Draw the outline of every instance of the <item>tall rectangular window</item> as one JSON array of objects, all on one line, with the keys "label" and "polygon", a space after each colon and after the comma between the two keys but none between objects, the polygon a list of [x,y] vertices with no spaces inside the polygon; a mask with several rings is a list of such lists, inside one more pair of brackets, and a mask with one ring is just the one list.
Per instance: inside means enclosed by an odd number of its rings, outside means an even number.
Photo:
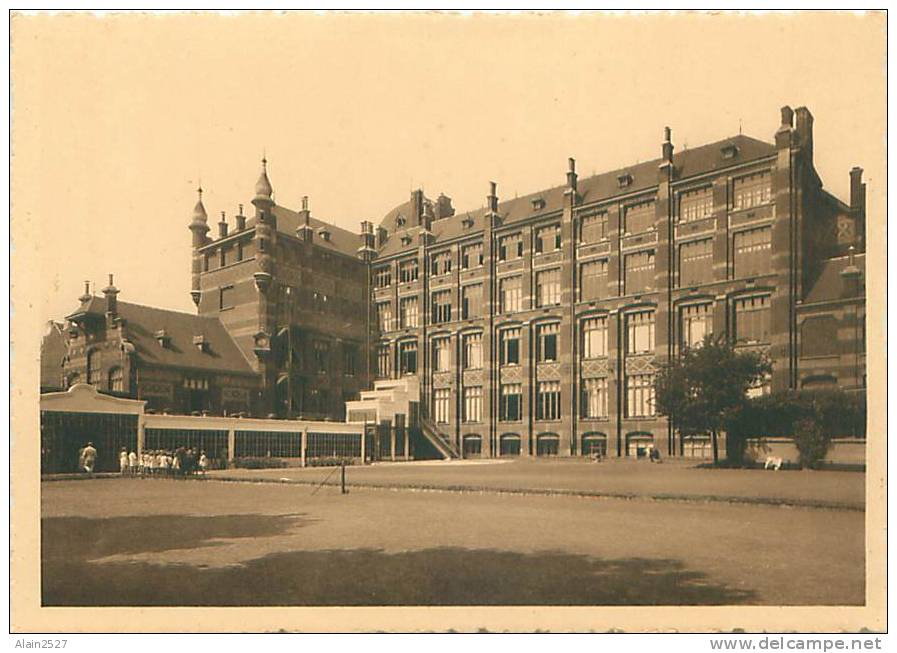
[{"label": "tall rectangular window", "polygon": [[678,213],[680,222],[689,222],[712,217],[713,209],[713,201],[712,188],[705,188],[679,193],[679,211]]},{"label": "tall rectangular window", "polygon": [[434,372],[442,372],[450,370],[450,339],[447,337],[441,337],[439,338],[434,338],[432,342],[432,364]]},{"label": "tall rectangular window", "polygon": [[581,407],[581,417],[588,419],[602,418],[607,417],[607,378],[589,378],[582,380]]},{"label": "tall rectangular window", "polygon": [[451,290],[446,290],[442,291],[433,292],[431,304],[431,321],[434,325],[451,321]]},{"label": "tall rectangular window", "polygon": [[653,249],[626,255],[624,261],[624,294],[635,294],[655,289],[655,254]]},{"label": "tall rectangular window", "polygon": [[418,299],[417,296],[402,298],[399,300],[400,322],[400,328],[410,328],[419,326]]},{"label": "tall rectangular window", "polygon": [[546,226],[537,228],[535,232],[534,245],[535,253],[545,253],[555,251],[561,249],[561,229],[560,224]]},{"label": "tall rectangular window", "polygon": [[463,388],[463,403],[462,422],[480,422],[482,418],[482,386],[474,386]]},{"label": "tall rectangular window", "polygon": [[537,350],[537,362],[556,362],[558,359],[558,343],[559,323],[551,323],[536,326]]},{"label": "tall rectangular window", "polygon": [[582,350],[582,358],[586,359],[590,359],[607,356],[607,317],[596,317],[583,320],[581,330],[582,338],[581,342]]},{"label": "tall rectangular window", "polygon": [[392,363],[390,347],[389,345],[379,345],[377,348],[377,373],[379,378],[389,378],[392,373]]},{"label": "tall rectangular window", "polygon": [[223,310],[235,307],[234,306],[234,286],[227,286],[225,287],[221,287],[219,291],[219,309]]},{"label": "tall rectangular window", "polygon": [[600,212],[582,216],[580,226],[580,243],[584,244],[597,243],[607,238],[608,232],[608,219],[607,212]]},{"label": "tall rectangular window", "polygon": [[520,365],[520,346],[521,328],[510,328],[499,331],[499,353],[500,365]]},{"label": "tall rectangular window", "polygon": [[751,208],[772,202],[771,177],[769,171],[765,171],[735,179],[733,183],[733,209],[738,210]]},{"label": "tall rectangular window", "polygon": [[500,388],[499,407],[499,421],[520,421],[522,418],[522,384],[516,383],[511,384],[502,384]]},{"label": "tall rectangular window", "polygon": [[519,312],[522,308],[522,276],[513,276],[499,279],[499,296],[500,312],[504,313]]},{"label": "tall rectangular window", "polygon": [[328,371],[329,363],[329,343],[321,341],[314,341],[314,357],[317,373],[325,373]]},{"label": "tall rectangular window", "polygon": [[654,374],[626,375],[626,417],[649,417],[655,415],[654,398]]},{"label": "tall rectangular window", "polygon": [[734,260],[734,277],[740,278],[769,273],[771,266],[771,227],[762,227],[736,233],[733,238]]},{"label": "tall rectangular window", "polygon": [[452,268],[452,255],[451,251],[444,251],[433,255],[431,261],[431,273],[433,276],[437,276],[449,273]]},{"label": "tall rectangular window", "polygon": [[416,259],[403,261],[399,265],[399,279],[400,283],[406,283],[416,281],[419,273],[418,262]]},{"label": "tall rectangular window", "polygon": [[590,301],[602,299],[608,296],[607,290],[608,286],[607,270],[608,264],[607,259],[583,263],[580,267],[580,301]]},{"label": "tall rectangular window", "polygon": [[523,238],[521,233],[517,233],[503,236],[499,239],[498,252],[498,257],[500,261],[507,261],[516,259],[523,256]]},{"label": "tall rectangular window", "polygon": [[387,266],[385,267],[381,267],[376,269],[374,274],[375,278],[375,284],[377,288],[384,288],[390,286],[391,282],[391,268]]},{"label": "tall rectangular window", "polygon": [[535,276],[536,292],[536,303],[537,307],[551,306],[560,304],[561,298],[561,273],[560,269],[537,271]]},{"label": "tall rectangular window", "polygon": [[473,334],[465,334],[462,338],[462,355],[463,369],[482,369],[483,362],[482,333],[475,333]]},{"label": "tall rectangular window", "polygon": [[384,332],[392,330],[392,306],[391,302],[381,302],[376,305],[377,318],[377,322],[379,330]]},{"label": "tall rectangular window", "polygon": [[400,373],[404,375],[409,374],[416,374],[417,370],[417,341],[407,341],[401,343],[399,351],[400,355]]},{"label": "tall rectangular window", "polygon": [[349,376],[353,376],[356,374],[357,362],[357,351],[355,345],[345,344],[343,346],[343,374]]},{"label": "tall rectangular window", "polygon": [[440,388],[433,391],[433,416],[437,424],[449,424],[451,392],[449,388]]},{"label": "tall rectangular window", "polygon": [[680,310],[680,314],[681,326],[680,330],[681,336],[681,342],[683,347],[696,347],[701,345],[706,335],[712,333],[712,305],[707,303],[683,306]]},{"label": "tall rectangular window", "polygon": [[483,265],[483,243],[476,243],[463,246],[461,250],[461,269],[469,269]]},{"label": "tall rectangular window", "polygon": [[644,232],[654,227],[655,219],[655,206],[654,200],[628,206],[624,210],[624,231],[628,234],[634,234]]},{"label": "tall rectangular window", "polygon": [[734,300],[734,332],[736,342],[769,342],[771,315],[769,295],[758,295]]},{"label": "tall rectangular window", "polygon": [[560,387],[560,381],[541,381],[537,383],[536,406],[536,420],[557,420],[561,418]]},{"label": "tall rectangular window", "polygon": [[478,317],[482,314],[482,284],[475,284],[462,287],[462,319],[472,319]]},{"label": "tall rectangular window", "polygon": [[630,313],[625,316],[625,321],[627,333],[627,337],[626,350],[628,354],[634,354],[654,351],[654,331],[655,323],[653,311],[640,311],[642,312]]},{"label": "tall rectangular window", "polygon": [[712,239],[705,239],[682,243],[679,247],[679,287],[713,282]]}]

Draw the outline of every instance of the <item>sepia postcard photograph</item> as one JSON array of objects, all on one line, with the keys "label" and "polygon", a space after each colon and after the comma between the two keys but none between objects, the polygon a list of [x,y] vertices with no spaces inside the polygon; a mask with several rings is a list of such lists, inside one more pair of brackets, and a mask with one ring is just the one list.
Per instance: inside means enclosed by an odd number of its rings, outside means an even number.
[{"label": "sepia postcard photograph", "polygon": [[510,632],[840,633],[846,649],[870,649],[886,627],[886,386],[887,15],[885,11],[688,12],[534,11],[56,11],[10,11],[10,491],[11,633]]}]

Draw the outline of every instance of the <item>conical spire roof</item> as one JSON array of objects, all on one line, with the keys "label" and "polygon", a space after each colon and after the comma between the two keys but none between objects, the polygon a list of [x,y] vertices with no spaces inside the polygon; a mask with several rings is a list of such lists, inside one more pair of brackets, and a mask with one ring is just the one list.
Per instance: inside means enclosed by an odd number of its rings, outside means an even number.
[{"label": "conical spire roof", "polygon": [[258,180],[255,186],[255,193],[256,199],[271,200],[273,192],[273,189],[267,175],[267,162],[266,158],[262,158],[262,170]]},{"label": "conical spire roof", "polygon": [[202,195],[203,191],[201,186],[197,189],[198,199],[194,207],[192,217],[191,226],[203,226],[207,225],[208,219],[207,213],[202,201]]}]

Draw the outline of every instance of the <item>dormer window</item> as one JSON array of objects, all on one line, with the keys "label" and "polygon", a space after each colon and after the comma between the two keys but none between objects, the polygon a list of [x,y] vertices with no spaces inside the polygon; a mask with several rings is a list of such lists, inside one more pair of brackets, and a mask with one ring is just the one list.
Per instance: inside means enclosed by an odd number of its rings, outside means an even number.
[{"label": "dormer window", "polygon": [[155,338],[161,347],[168,348],[170,345],[171,338],[167,333],[165,329],[160,329],[155,332],[154,335]]},{"label": "dormer window", "polygon": [[617,178],[618,188],[625,188],[631,186],[633,179],[632,175],[628,173],[621,174]]},{"label": "dormer window", "polygon": [[318,233],[321,239],[330,243],[331,235],[330,231],[325,228],[320,228],[322,229],[319,229]]},{"label": "dormer window", "polygon": [[738,152],[738,148],[733,144],[729,144],[721,147],[721,152],[724,159],[733,159],[737,156]]},{"label": "dormer window", "polygon": [[405,226],[406,222],[405,218],[401,215],[396,216],[395,224],[396,222],[396,227],[400,228]]},{"label": "dormer window", "polygon": [[532,200],[531,202],[533,211],[537,211],[541,210],[545,208],[546,204],[545,200],[540,197]]},{"label": "dormer window", "polygon": [[474,222],[473,218],[469,215],[468,215],[462,220],[462,224],[465,229],[469,229],[473,227],[474,223]]},{"label": "dormer window", "polygon": [[407,246],[411,244],[412,243],[412,239],[411,237],[407,235],[403,235],[401,238],[401,243],[403,246]]},{"label": "dormer window", "polygon": [[207,352],[209,349],[209,343],[204,335],[195,335],[192,340],[194,346],[202,352]]}]

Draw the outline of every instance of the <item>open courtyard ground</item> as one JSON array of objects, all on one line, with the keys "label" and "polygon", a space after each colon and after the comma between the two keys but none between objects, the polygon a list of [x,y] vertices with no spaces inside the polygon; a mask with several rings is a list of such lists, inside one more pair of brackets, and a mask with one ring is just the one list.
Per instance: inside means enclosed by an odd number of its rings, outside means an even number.
[{"label": "open courtyard ground", "polygon": [[[325,479],[330,469],[283,470],[226,473],[232,478],[301,478],[303,483],[269,483],[117,479],[42,483],[42,588],[44,605],[722,605],[726,604],[861,605],[864,600],[864,513],[862,509],[862,473],[744,472],[696,469],[674,465],[627,468],[626,464],[531,463],[522,461],[488,465],[386,465],[348,469],[350,480],[361,483],[342,496],[337,487],[304,484]],[[565,488],[625,494],[640,475],[650,475],[634,498],[504,493],[482,488]],[[733,496],[789,499],[786,505],[705,501],[696,498],[721,488]],[[795,502],[819,498],[855,503],[849,508],[802,507]],[[414,478],[456,489],[467,485],[474,491],[424,491],[410,487]],[[650,500],[651,494],[682,494],[692,478],[695,500]]]}]

